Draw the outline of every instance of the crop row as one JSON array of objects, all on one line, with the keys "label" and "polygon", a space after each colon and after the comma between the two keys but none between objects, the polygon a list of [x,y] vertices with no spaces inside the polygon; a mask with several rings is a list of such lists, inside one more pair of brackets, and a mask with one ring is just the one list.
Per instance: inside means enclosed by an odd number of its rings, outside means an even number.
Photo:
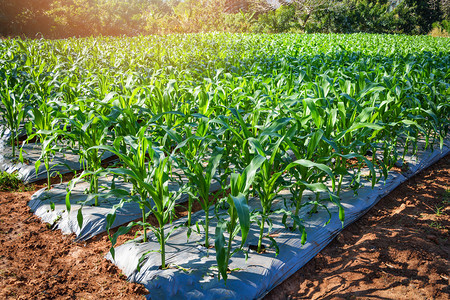
[{"label": "crop row", "polygon": [[[109,235],[114,247],[118,235],[126,233],[134,226],[142,226],[144,242],[150,229],[160,243],[161,265],[165,269],[165,245],[172,231],[166,225],[173,223],[175,202],[183,193],[189,195],[187,220],[188,234],[203,227],[205,248],[210,246],[209,226],[212,218],[217,220],[214,242],[219,272],[226,280],[228,262],[233,254],[242,250],[252,223],[259,227],[258,253],[263,250],[263,241],[268,240],[276,247],[276,243],[270,236],[271,216],[283,213],[286,226],[300,233],[303,244],[308,237],[299,210],[307,205],[311,210],[326,209],[325,202],[330,201],[339,207],[339,217],[343,222],[345,213],[339,199],[344,177],[351,177],[351,188],[357,191],[363,179],[363,170],[367,168],[372,185],[384,177],[397,161],[407,154],[416,152],[419,138],[426,138],[426,147],[441,146],[448,133],[450,111],[449,90],[449,44],[448,40],[416,37],[370,35],[249,35],[207,34],[158,37],[78,39],[51,41],[4,40],[0,42],[0,91],[3,124],[11,131],[12,155],[22,162],[26,154],[16,150],[22,125],[28,133],[25,142],[35,141],[41,145],[42,153],[36,168],[42,163],[47,167],[49,190],[53,155],[64,150],[79,155],[85,170],[70,182],[72,187],[81,180],[88,180],[94,205],[99,205],[99,178],[111,174],[133,184],[133,190],[112,188],[104,197],[120,197],[122,201],[107,218],[108,232],[114,221],[115,211],[128,202],[137,202],[142,211],[142,218]],[[198,201],[206,216],[203,224],[190,224],[193,201]],[[272,206],[280,191],[288,188],[292,196],[281,210],[273,211]],[[104,152],[115,153],[120,163],[107,166],[101,163]],[[254,196],[260,200],[261,208],[249,208],[247,199]],[[219,182],[223,192],[211,195],[210,188],[214,181]],[[302,196],[307,189],[317,195],[313,201],[304,201]],[[179,180],[181,187],[177,192],[169,191],[168,184]],[[239,233],[243,242],[233,250],[232,241]],[[150,213],[157,219],[157,226],[147,221]],[[70,211],[70,189],[65,203]],[[81,227],[83,218],[81,209],[78,219]],[[187,184],[180,180],[180,174],[187,179]],[[219,213],[219,208],[225,208],[227,213]]]}]

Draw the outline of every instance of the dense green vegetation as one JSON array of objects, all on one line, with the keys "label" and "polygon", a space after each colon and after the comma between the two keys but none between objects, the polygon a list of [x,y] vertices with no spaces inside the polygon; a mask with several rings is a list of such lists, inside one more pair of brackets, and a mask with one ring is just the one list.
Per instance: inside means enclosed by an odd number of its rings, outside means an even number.
[{"label": "dense green vegetation", "polygon": [[[193,201],[198,201],[206,213],[206,220],[196,228],[190,221],[185,224],[205,235],[205,247],[210,245],[210,238],[214,238],[219,269],[226,280],[228,260],[237,251],[242,251],[250,226],[257,226],[260,233],[258,251],[269,241],[275,243],[270,236],[271,218],[274,214],[284,214],[287,227],[298,232],[304,242],[308,236],[298,209],[309,206],[314,211],[325,208],[324,203],[330,202],[339,207],[339,219],[344,220],[345,212],[338,199],[344,177],[351,178],[351,188],[357,190],[364,179],[374,183],[386,176],[393,164],[407,153],[416,153],[419,138],[425,138],[429,147],[439,147],[448,133],[450,110],[449,40],[442,38],[359,34],[347,35],[325,34],[303,35],[294,34],[275,35],[215,34],[178,35],[119,38],[108,37],[60,40],[33,40],[5,39],[0,41],[0,93],[3,97],[2,115],[13,133],[11,143],[15,144],[17,120],[9,121],[9,110],[20,110],[30,138],[37,136],[43,147],[41,160],[47,165],[55,150],[78,154],[86,169],[75,181],[87,178],[91,183],[90,192],[97,206],[98,178],[111,173],[132,183],[133,190],[112,189],[111,194],[122,197],[123,201],[116,209],[130,201],[138,203],[142,211],[142,220],[128,225],[109,237],[114,245],[118,235],[129,231],[132,226],[142,226],[145,241],[148,229],[152,230],[161,246],[161,266],[165,267],[164,245],[172,232],[163,226],[173,221],[175,202],[183,191],[189,194],[189,210]],[[272,206],[278,192],[289,188],[293,196],[282,211],[273,211]],[[101,155],[107,150],[115,153],[122,161],[116,166],[101,166]],[[214,180],[221,184],[223,197],[210,198],[209,187]],[[178,181],[183,186],[179,192],[169,192],[168,183]],[[261,202],[260,208],[248,207],[248,197],[257,197]],[[308,190],[316,194],[315,200],[306,201],[301,195]],[[233,249],[231,241],[239,236],[243,244]],[[147,222],[150,214],[154,215],[159,226]],[[115,214],[108,215],[109,227],[114,223]],[[184,184],[177,175],[184,175],[188,180]],[[218,227],[209,227],[213,218]],[[369,170],[369,176],[363,176],[363,169]],[[70,196],[66,203],[70,211]],[[82,223],[81,209],[78,221]]]},{"label": "dense green vegetation", "polygon": [[404,0],[400,1],[380,0],[289,0],[270,1],[277,4],[268,5],[267,0],[94,0],[41,0],[31,1],[17,0],[13,1],[0,0],[0,35],[24,35],[30,37],[62,38],[74,36],[121,35],[184,33],[219,31],[236,32],[273,33],[291,32],[354,33],[360,32],[380,33],[428,34],[433,26],[442,31],[442,35],[448,34],[448,26],[450,7],[447,0]]}]

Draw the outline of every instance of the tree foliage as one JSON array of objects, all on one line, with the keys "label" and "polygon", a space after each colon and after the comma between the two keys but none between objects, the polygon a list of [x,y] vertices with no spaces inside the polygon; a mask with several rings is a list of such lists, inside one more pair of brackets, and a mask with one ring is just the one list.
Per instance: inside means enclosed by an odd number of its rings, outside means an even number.
[{"label": "tree foliage", "polygon": [[36,0],[32,1],[18,0],[0,0],[0,35],[23,35],[31,37],[39,37],[62,38],[72,36],[160,34],[217,31],[248,32],[290,32],[294,31],[307,32],[360,32],[422,34],[430,32],[433,23],[440,24],[449,18],[449,0],[399,0],[395,8],[391,0],[177,0]]}]

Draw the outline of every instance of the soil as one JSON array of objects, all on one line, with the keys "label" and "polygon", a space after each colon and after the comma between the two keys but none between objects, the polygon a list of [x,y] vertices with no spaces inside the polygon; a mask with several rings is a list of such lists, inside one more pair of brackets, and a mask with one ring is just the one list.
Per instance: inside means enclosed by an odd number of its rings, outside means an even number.
[{"label": "soil", "polygon": [[[267,299],[449,299],[450,291],[449,282],[450,174],[450,155],[400,186],[389,195],[383,199],[362,218],[347,228],[329,245],[310,262],[267,295]],[[42,188],[42,184],[33,185],[30,192],[0,192],[0,299],[144,299],[148,291],[141,285],[129,283],[119,269],[103,258],[111,245],[105,233],[86,242],[73,243],[74,236],[62,234],[58,231],[54,231],[32,214],[27,204],[35,190]],[[136,229],[128,235],[119,239],[119,244],[135,233]],[[177,208],[179,216],[185,214],[183,208]]]},{"label": "soil", "polygon": [[1,192],[0,198],[0,299],[97,299],[101,298],[114,299],[142,299],[147,292],[143,286],[127,282],[125,276],[114,266],[103,258],[104,254],[108,251],[108,241],[106,236],[96,240],[85,243],[73,243],[73,236],[66,236],[51,230],[29,211],[27,203],[33,192],[11,193]]}]

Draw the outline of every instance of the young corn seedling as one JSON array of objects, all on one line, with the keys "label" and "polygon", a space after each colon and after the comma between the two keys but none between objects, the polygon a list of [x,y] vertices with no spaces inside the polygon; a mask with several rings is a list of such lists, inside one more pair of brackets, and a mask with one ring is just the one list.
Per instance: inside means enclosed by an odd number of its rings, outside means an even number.
[{"label": "young corn seedling", "polygon": [[141,107],[142,101],[138,98],[143,88],[137,88],[132,91],[131,95],[115,95],[115,93],[110,93],[107,98],[111,98],[112,104],[110,115],[113,123],[114,129],[113,134],[116,136],[135,136],[141,127],[147,124],[143,121],[151,115]]},{"label": "young corn seedling", "polygon": [[249,124],[245,122],[239,110],[235,108],[226,108],[230,111],[230,116],[225,116],[221,115],[211,121],[211,122],[219,125],[224,128],[223,138],[222,139],[228,154],[227,159],[231,159],[230,163],[232,163],[238,168],[243,168],[251,162],[252,156],[249,150],[248,143],[248,138],[254,137]]},{"label": "young corn seedling", "polygon": [[[138,96],[141,91],[141,88],[137,88],[132,91],[131,95],[124,96],[113,93],[108,94],[107,97],[111,99],[112,104],[111,111],[108,116],[111,121],[110,127],[112,128],[111,133],[112,134],[111,141],[119,137],[132,136],[136,136],[141,128],[147,126],[147,123],[143,121],[150,117],[150,114],[140,106],[142,104]],[[121,150],[123,154],[127,152],[127,143],[122,139]]]},{"label": "young corn seedling", "polygon": [[[372,178],[372,185],[376,180],[376,175],[372,163],[363,156],[357,153],[362,146],[370,145],[369,143],[383,127],[368,121],[371,117],[371,112],[356,108],[349,113],[345,102],[338,102],[336,108],[329,108],[320,105],[320,101],[312,99],[303,99],[304,109],[304,114],[310,114],[314,125],[317,127],[317,131],[308,136],[307,145],[302,145],[302,141],[298,144],[294,142],[287,141],[292,151],[297,155],[304,153],[304,158],[330,164],[331,157],[335,160],[334,173],[339,176],[336,194],[339,196],[343,179],[345,175],[351,175],[347,168],[347,160],[354,158],[358,159],[359,165],[355,175],[351,177],[357,182],[359,176],[358,175],[361,169],[361,162],[365,162],[370,170]],[[359,183],[355,182],[354,188],[357,188]],[[305,127],[300,130],[305,131]],[[299,123],[301,119],[297,119]]]},{"label": "young corn seedling", "polygon": [[[342,133],[334,140],[329,140],[323,137],[323,140],[327,142],[334,150],[329,157],[331,159],[335,159],[335,164],[333,169],[335,175],[339,175],[339,178],[336,193],[338,197],[342,187],[343,179],[345,175],[350,175],[352,178],[352,183],[351,185],[352,189],[356,191],[359,186],[359,175],[363,164],[367,166],[369,169],[372,187],[373,188],[377,180],[374,164],[364,156],[357,153],[356,147],[358,137],[364,138],[364,136],[370,133],[372,129],[380,129],[383,127],[373,124],[364,124],[358,123]],[[355,138],[356,142],[350,143],[350,145],[340,144],[340,138],[349,133],[354,133],[353,138]],[[356,159],[358,163],[358,167],[355,174],[351,174],[347,166],[347,161],[351,159]],[[354,131],[361,128],[365,128],[357,132]]]},{"label": "young corn seedling", "polygon": [[[205,213],[205,221],[204,225],[205,237],[205,241],[204,246],[208,249],[210,245],[209,240],[209,228],[210,218],[209,213],[210,209],[214,204],[214,199],[210,200],[210,190],[213,178],[215,177],[217,168],[223,155],[223,149],[219,148],[216,148],[211,155],[211,156],[206,167],[202,164],[201,158],[196,158],[200,160],[191,160],[185,157],[185,162],[189,167],[184,170],[190,181],[192,192],[189,194],[198,193],[198,201]],[[191,203],[188,210],[190,214],[192,208]],[[196,198],[196,195],[190,195],[190,197],[195,196]],[[188,220],[188,226],[190,221]]]},{"label": "young corn seedling", "polygon": [[[257,171],[266,160],[263,156],[256,155],[249,165],[245,168],[242,174],[232,173],[230,179],[230,193],[226,199],[229,206],[227,212],[228,219],[219,218],[215,233],[215,241],[216,259],[219,271],[219,281],[221,274],[226,284],[229,263],[232,256],[239,251],[241,251],[246,241],[250,228],[250,211],[248,205],[248,200],[249,190],[255,178]],[[241,234],[241,243],[239,247],[233,250],[233,242],[240,230]],[[224,232],[228,233],[228,241],[226,241]]]},{"label": "young corn seedling", "polygon": [[66,137],[73,141],[75,147],[71,150],[80,155],[80,160],[84,167],[85,171],[88,171],[90,179],[90,184],[89,193],[95,195],[95,201],[94,205],[98,207],[98,195],[99,187],[98,182],[99,174],[102,170],[102,156],[105,151],[100,148],[94,148],[97,146],[108,144],[111,135],[110,132],[110,127],[112,123],[110,116],[107,116],[100,111],[92,110],[87,109],[81,102],[81,106],[72,106],[67,113],[67,122],[71,132],[66,132]]},{"label": "young corn seedling", "polygon": [[[197,193],[200,197],[199,202],[207,215],[205,222],[205,247],[209,247],[208,233],[209,223],[209,209],[213,203],[209,201],[209,193],[212,179],[215,175],[218,165],[223,154],[223,149],[218,148],[213,153],[207,164],[206,169],[203,164],[203,160],[206,156],[210,144],[216,141],[216,137],[209,134],[209,123],[206,118],[199,115],[197,126],[193,128],[192,124],[185,124],[181,135],[172,129],[162,127],[177,145],[172,152],[173,157],[178,157],[176,160],[178,165],[188,179],[190,188],[192,192],[188,193],[188,213],[187,224],[189,237],[191,233],[191,225],[192,207],[194,199],[197,198]],[[195,130],[195,134],[191,131]]]},{"label": "young corn seedling", "polygon": [[61,135],[64,134],[64,130],[59,130],[59,122],[58,117],[60,116],[59,105],[55,102],[43,102],[39,107],[31,109],[29,112],[31,122],[27,124],[28,140],[37,139],[41,145],[41,154],[35,165],[36,174],[37,173],[42,161],[44,163],[47,174],[47,189],[50,190],[51,186],[51,168],[50,164],[52,155],[54,155],[57,150],[56,142]]},{"label": "young corn seedling", "polygon": [[265,140],[269,147],[268,147],[266,151],[258,140],[251,138],[249,140],[250,145],[253,147],[255,152],[264,157],[269,153],[269,158],[262,163],[259,171],[256,175],[254,188],[261,202],[262,210],[260,213],[260,220],[257,221],[260,229],[257,250],[258,254],[262,252],[262,240],[264,236],[265,223],[270,222],[269,218],[272,211],[272,204],[280,190],[284,188],[283,181],[281,177],[285,170],[282,164],[280,156],[280,146],[283,141],[283,138],[279,138],[277,142],[271,145],[270,140],[267,136]]},{"label": "young corn seedling", "polygon": [[[261,215],[261,219],[257,221],[260,228],[260,232],[257,252],[262,252],[262,239],[264,235],[264,229],[266,221],[270,223],[269,215],[272,213],[272,203],[276,198],[279,191],[284,188],[284,185],[282,175],[285,172],[284,167],[284,163],[281,157],[281,151],[280,147],[284,139],[278,132],[283,131],[286,126],[290,121],[290,118],[282,118],[274,120],[262,133],[259,140],[251,137],[247,141],[254,152],[261,156],[266,157],[269,153],[269,158],[262,163],[260,171],[257,173],[254,188],[260,199],[262,208]],[[277,139],[276,143],[271,143],[273,139]]]},{"label": "young corn seedling", "polygon": [[26,105],[23,101],[25,90],[24,86],[18,84],[11,88],[10,88],[7,80],[5,84],[7,88],[0,88],[0,96],[2,105],[0,107],[1,114],[3,122],[10,131],[11,132],[10,141],[12,148],[12,155],[13,159],[16,158],[16,149],[19,142],[19,129],[22,121],[23,121],[26,114]]},{"label": "young corn seedling", "polygon": [[[165,254],[165,245],[172,231],[168,232],[165,231],[165,225],[171,224],[173,219],[176,200],[181,196],[181,193],[174,193],[169,191],[170,157],[165,157],[163,152],[152,147],[152,143],[146,135],[146,128],[143,127],[139,132],[137,137],[129,137],[119,138],[114,141],[114,147],[108,146],[97,146],[92,148],[110,151],[118,156],[124,167],[106,169],[107,172],[118,176],[126,177],[133,185],[136,195],[130,198],[137,201],[142,212],[142,222],[131,223],[110,237],[113,248],[119,235],[127,233],[133,225],[141,225],[143,228],[143,242],[147,242],[147,230],[150,229],[155,235],[160,245],[161,263],[161,268],[166,269]],[[124,139],[129,147],[128,153],[120,153],[119,147],[122,139]],[[147,217],[151,212],[158,222],[158,226],[154,226],[147,222]],[[108,216],[107,225],[108,231],[114,222],[115,216],[115,209],[114,212]],[[114,251],[111,247],[111,253],[114,258]],[[148,156],[151,162],[146,162]]]},{"label": "young corn seedling", "polygon": [[[315,208],[320,204],[316,201],[321,192],[326,192],[330,194],[331,201],[338,205],[341,221],[343,221],[344,215],[343,207],[341,206],[337,197],[333,197],[328,188],[323,182],[327,177],[331,180],[333,191],[335,187],[335,177],[331,169],[324,164],[317,163],[304,159],[299,159],[289,164],[286,168],[293,180],[290,189],[295,207],[295,210],[292,216],[293,220],[293,226],[292,230],[295,230],[298,224],[302,232],[302,245],[306,238],[306,233],[305,228],[300,224],[299,214],[300,208],[308,204],[302,202],[303,193],[307,190],[313,191],[317,195],[315,204]],[[285,215],[284,218],[283,223],[285,223],[287,215]]]},{"label": "young corn seedling", "polygon": [[176,108],[178,96],[178,91],[177,82],[174,80],[170,80],[164,88],[161,82],[156,81],[155,83],[148,88],[150,94],[146,99],[145,103],[148,109],[152,111],[156,115],[161,115],[160,124],[166,124],[170,128],[174,127],[176,122],[174,114],[169,114],[167,112],[176,111]]}]

